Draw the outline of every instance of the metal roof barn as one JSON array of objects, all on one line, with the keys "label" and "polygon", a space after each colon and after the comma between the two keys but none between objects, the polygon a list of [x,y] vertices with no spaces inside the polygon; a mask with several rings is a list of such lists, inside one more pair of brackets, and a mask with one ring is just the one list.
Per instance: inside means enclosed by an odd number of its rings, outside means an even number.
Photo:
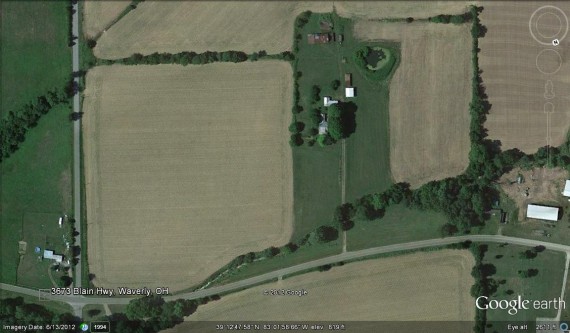
[{"label": "metal roof barn", "polygon": [[558,219],[559,208],[529,204],[527,210],[527,218],[532,218],[553,221],[557,221]]}]

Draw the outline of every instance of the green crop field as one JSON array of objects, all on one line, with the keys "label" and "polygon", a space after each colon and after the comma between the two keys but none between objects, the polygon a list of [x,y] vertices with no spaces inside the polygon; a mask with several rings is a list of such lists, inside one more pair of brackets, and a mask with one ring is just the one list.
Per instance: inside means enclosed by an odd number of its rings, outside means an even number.
[{"label": "green crop field", "polygon": [[62,88],[71,75],[71,49],[68,45],[68,12],[66,8],[71,3],[64,1],[1,1],[1,62],[2,82],[0,86],[2,99],[2,112],[20,107],[53,88]]},{"label": "green crop field", "polygon": [[[483,264],[493,264],[496,268],[496,273],[489,276],[500,283],[497,292],[490,297],[494,299],[516,299],[519,294],[523,299],[536,300],[550,300],[560,297],[564,272],[565,258],[564,253],[547,250],[538,253],[536,257],[532,259],[521,258],[520,253],[533,248],[523,246],[498,244],[489,244],[483,260]],[[495,321],[533,321],[538,317],[555,317],[558,310],[536,310],[532,308],[528,310],[523,310],[514,315],[510,315],[502,310],[487,311],[487,319],[489,325]],[[531,268],[538,269],[538,275],[526,278],[519,276],[518,271]],[[506,331],[504,325],[497,323],[494,327],[489,327],[489,333],[495,330],[499,332]]]},{"label": "green crop field", "polygon": [[380,219],[369,221],[357,221],[354,228],[348,231],[347,236],[347,250],[352,251],[368,248],[415,241],[420,240],[437,238],[441,237],[441,227],[448,221],[444,214],[430,211],[423,211],[407,208],[403,205],[397,205],[388,208],[384,216]]},{"label": "green crop field", "polygon": [[[0,277],[2,282],[18,283],[17,275],[19,258],[18,243],[24,235],[23,222],[26,213],[47,213],[60,214],[71,210],[71,177],[72,127],[69,120],[70,106],[60,105],[41,118],[37,126],[27,131],[25,140],[18,151],[0,164],[1,193],[0,246]],[[2,114],[18,109],[53,88],[63,88],[71,73],[71,49],[68,45],[68,2],[54,1],[2,1],[1,6],[2,21],[1,26],[2,81],[0,94],[2,98]],[[27,251],[33,251],[33,247],[28,246]]]}]

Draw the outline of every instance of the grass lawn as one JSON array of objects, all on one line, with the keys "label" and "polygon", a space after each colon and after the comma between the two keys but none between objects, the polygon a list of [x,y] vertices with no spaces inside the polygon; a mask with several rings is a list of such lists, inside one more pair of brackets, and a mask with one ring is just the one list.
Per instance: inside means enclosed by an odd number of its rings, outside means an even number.
[{"label": "grass lawn", "polygon": [[[23,223],[26,214],[39,213],[58,214],[69,213],[71,206],[71,178],[72,126],[68,119],[71,107],[60,105],[41,118],[38,125],[27,132],[25,141],[17,152],[0,165],[1,192],[0,245],[0,281],[15,284],[19,282],[17,275],[19,259],[18,250],[18,243],[24,236]],[[63,88],[71,73],[71,49],[68,45],[68,2],[54,1],[3,1],[1,5],[2,22],[1,27],[2,81],[0,93],[2,98],[2,113],[19,108],[53,88]],[[45,286],[49,279],[40,278],[39,282],[41,286]],[[33,252],[33,244],[28,244],[27,254]],[[33,273],[27,273],[26,278],[35,279]],[[36,283],[31,280],[24,283]],[[34,230],[34,225],[29,226]]]},{"label": "grass lawn", "polygon": [[[396,57],[396,62],[389,76],[383,81],[370,80],[359,66],[354,63],[354,54],[364,45],[352,37],[352,24],[344,24],[344,40],[340,52],[340,57],[347,60],[343,65],[344,72],[352,74],[352,85],[356,87],[356,96],[349,99],[358,105],[356,120],[356,132],[347,139],[347,183],[346,194],[347,200],[351,201],[369,193],[380,192],[388,188],[394,182],[391,175],[389,158],[390,154],[389,129],[389,84],[391,76],[397,68],[399,61],[399,49],[396,45],[385,43],[379,44],[375,47],[390,45],[391,57]],[[367,42],[366,46],[374,46],[373,43]]]},{"label": "grass lawn", "polygon": [[5,290],[0,290],[0,300],[9,298],[13,298],[22,297],[25,303],[36,304],[40,305],[55,313],[59,314],[68,313],[73,313],[73,309],[67,303],[56,301],[50,301],[46,300],[41,302],[38,297],[31,296],[9,291]]},{"label": "grass lawn", "polygon": [[420,240],[437,238],[441,238],[441,227],[447,222],[447,218],[443,214],[430,211],[423,211],[407,208],[403,205],[396,205],[388,208],[383,218],[372,221],[357,221],[353,229],[349,230],[347,234],[347,251],[353,251],[368,248],[415,241]]},{"label": "grass lawn", "polygon": [[566,282],[564,301],[566,302],[566,306],[561,312],[561,316],[560,320],[565,322],[569,322],[570,320],[570,279],[567,279],[567,284]]},{"label": "grass lawn", "polygon": [[[346,141],[346,201],[352,201],[369,193],[383,191],[392,184],[389,159],[388,81],[374,81],[364,77],[362,71],[353,61],[354,53],[364,45],[352,37],[352,21],[334,15],[313,13],[309,21],[300,32],[302,37],[297,55],[297,71],[302,73],[299,79],[300,103],[304,110],[297,116],[297,120],[305,124],[303,135],[305,142],[301,147],[294,148],[295,231],[293,240],[303,236],[318,226],[331,221],[335,207],[341,203],[341,187],[340,183],[342,172],[340,141],[330,146],[321,147],[318,143],[312,146],[308,145],[314,125],[310,121],[309,110],[318,108],[326,112],[322,99],[325,95],[337,100],[352,101],[357,105],[356,118],[356,131]],[[342,44],[338,42],[310,45],[307,41],[307,33],[321,32],[319,21],[333,17],[334,33],[344,35]],[[344,73],[352,73],[352,85],[356,87],[356,97],[347,99],[344,95]],[[320,88],[320,98],[316,101],[312,92],[314,84]],[[332,85],[333,80],[341,81],[340,86],[335,90]]]},{"label": "grass lawn", "polygon": [[[35,213],[25,212],[22,219],[22,226],[23,232],[22,241],[27,242],[27,249],[26,253],[20,256],[17,274],[17,283],[20,285],[41,288],[49,288],[58,286],[58,282],[62,276],[68,274],[62,269],[55,271],[51,269],[55,261],[48,259],[42,259],[43,250],[48,249],[53,251],[57,254],[63,254],[69,258],[70,252],[66,251],[66,247],[63,237],[67,236],[68,241],[70,240],[69,229],[65,228],[59,228],[58,224],[58,220],[61,214],[51,213]],[[34,250],[36,247],[40,247],[40,252],[35,254]]]},{"label": "grass lawn", "polygon": [[[70,106],[61,105],[52,110],[40,120],[38,126],[29,131],[25,141],[17,152],[0,165],[1,193],[2,203],[0,233],[1,264],[0,269],[2,282],[13,284],[19,283],[17,273],[19,260],[18,247],[18,242],[27,236],[25,230],[41,233],[41,224],[45,224],[42,219],[29,219],[24,227],[24,221],[32,214],[37,213],[59,215],[70,211],[72,207],[72,176],[71,172],[72,162],[72,125],[69,120]],[[43,286],[50,282],[48,276],[38,281]],[[32,253],[35,245],[30,241],[26,253]],[[50,227],[57,227],[57,221],[49,219]],[[45,268],[38,265],[38,272],[43,272]],[[50,237],[61,236],[49,234]],[[30,275],[25,278],[35,278]]]},{"label": "grass lawn", "polygon": [[[522,246],[497,244],[490,244],[482,262],[493,264],[496,268],[496,273],[490,277],[500,282],[497,292],[491,298],[498,299],[516,299],[519,294],[523,299],[536,300],[550,300],[560,297],[565,261],[565,255],[560,252],[546,250],[540,253],[533,259],[521,259],[519,254],[531,248]],[[527,310],[523,310],[512,316],[501,310],[487,311],[487,320],[491,325],[493,321],[533,321],[538,317],[556,317],[557,310],[551,309],[547,310],[535,309],[531,308]],[[530,278],[521,278],[517,271],[531,268],[539,269],[538,275]],[[497,323],[496,327],[490,327],[489,332],[504,326]],[[507,294],[507,290],[513,290],[512,296]],[[506,280],[502,284],[500,280]]]},{"label": "grass lawn", "polygon": [[506,196],[503,192],[501,195],[501,206],[508,214],[509,218],[507,224],[502,226],[502,235],[532,239],[549,242],[570,245],[570,206],[566,198],[562,197],[557,201],[541,203],[553,205],[561,208],[563,212],[562,217],[556,222],[552,222],[529,219],[525,221],[518,221],[518,217],[519,209],[513,201]]},{"label": "grass lawn", "polygon": [[334,210],[341,202],[341,192],[339,179],[340,149],[339,144],[318,149],[311,147],[304,146],[293,149],[294,195],[295,226],[292,240],[297,240],[321,225],[331,223]]},{"label": "grass lawn", "polygon": [[2,97],[2,112],[18,108],[55,87],[62,88],[70,77],[71,67],[71,49],[68,45],[68,12],[66,8],[70,3],[66,1],[2,1],[1,6],[1,63],[2,81],[0,93]]}]

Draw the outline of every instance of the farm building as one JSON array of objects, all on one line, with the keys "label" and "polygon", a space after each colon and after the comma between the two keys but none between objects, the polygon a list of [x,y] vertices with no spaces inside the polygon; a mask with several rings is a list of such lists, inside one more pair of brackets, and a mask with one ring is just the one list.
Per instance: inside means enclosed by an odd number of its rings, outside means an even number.
[{"label": "farm building", "polygon": [[352,85],[352,74],[350,73],[345,73],[344,78],[345,83],[345,87],[351,87]]},{"label": "farm building", "polygon": [[527,208],[527,218],[531,218],[552,221],[558,221],[559,208],[555,207],[551,207],[538,205],[529,204]]},{"label": "farm building", "polygon": [[328,124],[326,120],[326,116],[327,115],[321,114],[322,118],[322,120],[319,124],[318,129],[318,133],[321,134],[326,134],[328,130]]},{"label": "farm building", "polygon": [[562,193],[564,196],[569,197],[570,197],[570,180],[566,180],[564,189]]},{"label": "farm building", "polygon": [[355,95],[355,89],[352,87],[349,87],[345,88],[345,97],[350,98],[354,97]]},{"label": "farm building", "polygon": [[314,33],[312,34],[308,34],[307,36],[308,44],[324,44],[329,43],[332,39],[331,34],[327,33]]},{"label": "farm building", "polygon": [[333,26],[333,24],[329,22],[325,21],[320,21],[319,24],[321,32],[325,33],[326,32],[330,32],[332,30]]},{"label": "farm building", "polygon": [[53,254],[55,253],[51,250],[46,250],[48,249],[44,250],[43,258],[48,259],[52,259],[56,261],[57,263],[61,263],[63,259],[63,256],[61,255]]},{"label": "farm building", "polygon": [[324,106],[327,107],[331,105],[339,103],[338,102],[338,100],[333,100],[332,98],[325,96],[323,99]]}]

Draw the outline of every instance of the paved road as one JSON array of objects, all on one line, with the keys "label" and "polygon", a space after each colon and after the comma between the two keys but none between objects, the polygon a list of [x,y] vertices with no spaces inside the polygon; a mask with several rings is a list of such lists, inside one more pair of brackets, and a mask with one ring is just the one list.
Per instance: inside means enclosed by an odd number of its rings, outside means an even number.
[{"label": "paved road", "polygon": [[[274,271],[236,282],[221,286],[165,297],[167,301],[183,298],[184,299],[194,299],[235,291],[291,274],[314,268],[328,264],[362,258],[369,256],[407,250],[411,250],[437,246],[447,245],[468,240],[480,242],[506,243],[525,246],[536,246],[541,245],[550,250],[566,252],[570,252],[570,246],[545,242],[534,240],[510,237],[498,235],[469,235],[465,236],[461,236],[426,240],[373,248],[357,251],[351,251]],[[66,296],[45,294],[45,298],[47,299],[65,302],[75,307],[80,307],[86,304],[127,304],[133,298]],[[39,296],[38,290],[25,288],[4,284],[0,284],[0,288],[11,291],[33,296]]]},{"label": "paved road", "polygon": [[[73,167],[74,179],[74,210],[75,226],[77,231],[80,235],[75,239],[75,245],[81,247],[81,167],[80,169],[81,157],[80,141],[81,137],[81,120],[77,120],[73,122],[74,130],[74,141],[73,145],[74,163]],[[72,48],[72,69],[74,73],[79,72],[79,40],[76,41]],[[72,35],[79,37],[79,31],[78,4],[76,3],[72,5],[74,12],[72,19]],[[74,284],[77,287],[81,287],[82,274],[81,263],[79,261],[75,269]],[[79,92],[76,92],[73,97],[73,112],[81,112],[80,107]],[[79,86],[79,78],[75,76],[74,81],[77,86]]]},{"label": "paved road", "polygon": [[[341,162],[342,173],[341,180],[341,204],[344,204],[346,201],[346,158],[347,160],[346,153],[346,139],[342,139]],[[342,233],[343,240],[342,247],[342,251],[343,253],[347,252],[347,231],[343,230]]]}]

